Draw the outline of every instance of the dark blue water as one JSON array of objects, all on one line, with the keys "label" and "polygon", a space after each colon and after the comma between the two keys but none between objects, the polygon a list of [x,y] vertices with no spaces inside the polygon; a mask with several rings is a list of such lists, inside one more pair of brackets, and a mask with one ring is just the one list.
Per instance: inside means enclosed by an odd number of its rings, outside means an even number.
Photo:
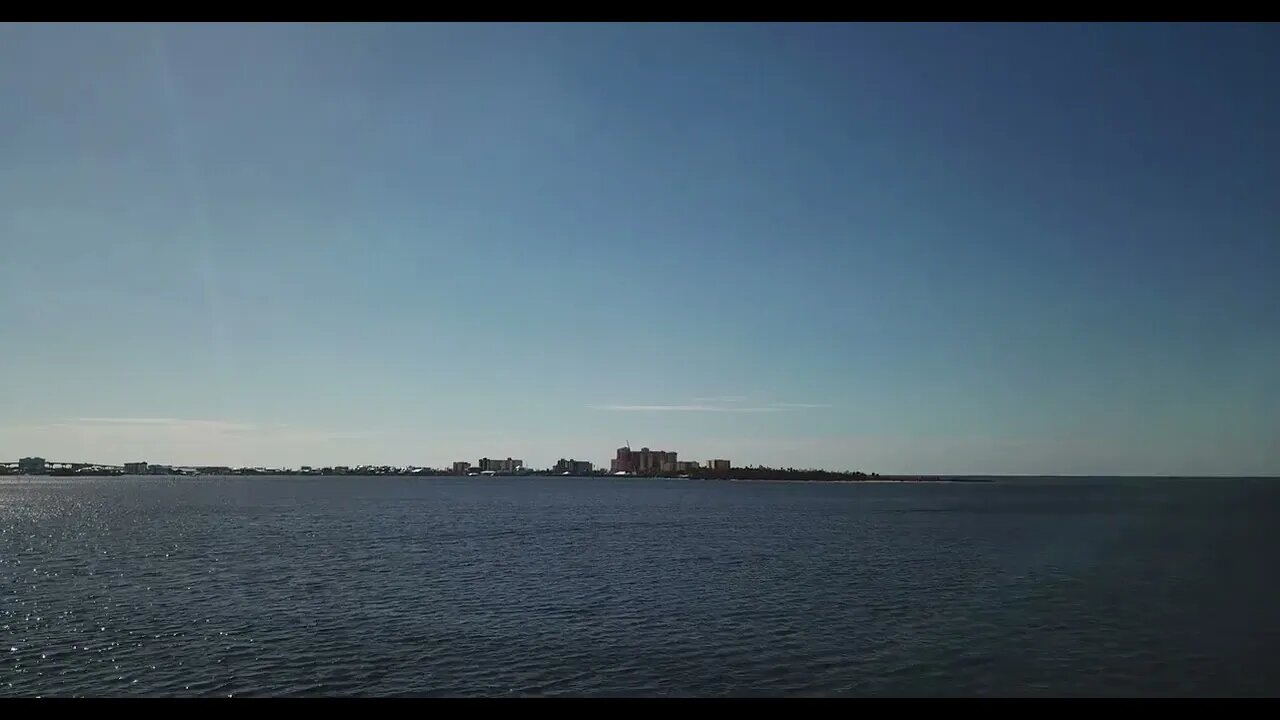
[{"label": "dark blue water", "polygon": [[1238,695],[1280,695],[1280,574],[1280,480],[1015,480],[984,484],[820,484],[594,479],[104,478],[0,481],[0,695]]}]

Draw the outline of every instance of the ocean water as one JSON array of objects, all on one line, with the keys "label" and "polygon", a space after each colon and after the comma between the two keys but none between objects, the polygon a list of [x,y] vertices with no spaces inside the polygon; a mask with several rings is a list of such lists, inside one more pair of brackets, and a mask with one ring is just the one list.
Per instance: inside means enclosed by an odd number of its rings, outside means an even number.
[{"label": "ocean water", "polygon": [[1115,696],[1280,695],[1280,480],[1020,479],[977,484],[824,484],[573,478],[266,478],[0,479],[0,696],[419,696],[594,695],[607,696]]}]

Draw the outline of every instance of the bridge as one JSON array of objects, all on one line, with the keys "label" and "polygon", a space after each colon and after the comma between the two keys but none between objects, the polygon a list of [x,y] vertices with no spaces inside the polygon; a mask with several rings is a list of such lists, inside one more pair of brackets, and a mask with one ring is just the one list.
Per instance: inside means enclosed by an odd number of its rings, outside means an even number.
[{"label": "bridge", "polygon": [[[67,470],[76,471],[86,469],[119,470],[123,471],[124,466],[119,464],[85,462],[81,461],[56,461],[45,460],[43,464],[44,470]],[[0,462],[0,468],[16,470],[21,466],[20,460],[10,462]]]},{"label": "bridge", "polygon": [[205,473],[230,474],[231,469],[219,466],[181,466],[137,464],[132,469],[127,464],[99,463],[79,461],[53,461],[34,458],[28,459],[28,466],[24,472],[24,461],[0,462],[0,475],[58,475],[79,474],[125,474],[130,469],[133,473],[155,475],[193,475]]},{"label": "bridge", "polygon": [[[124,466],[120,464],[102,463],[86,462],[82,461],[68,462],[53,461],[47,460],[43,463],[47,467],[57,467],[67,469],[85,467],[94,467],[123,469]],[[17,467],[21,463],[18,461],[0,462],[0,466],[11,467]]]}]

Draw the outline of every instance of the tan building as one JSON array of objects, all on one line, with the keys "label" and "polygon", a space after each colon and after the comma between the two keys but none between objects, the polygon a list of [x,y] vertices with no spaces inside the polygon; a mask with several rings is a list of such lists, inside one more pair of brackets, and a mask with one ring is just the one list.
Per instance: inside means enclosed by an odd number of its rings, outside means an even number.
[{"label": "tan building", "polygon": [[707,461],[707,468],[716,471],[729,471],[731,468],[730,460],[726,459],[714,459]]},{"label": "tan building", "polygon": [[677,452],[653,451],[646,447],[634,452],[628,447],[618,448],[616,457],[611,463],[611,472],[623,472],[639,474],[650,474],[676,471],[677,461]]}]

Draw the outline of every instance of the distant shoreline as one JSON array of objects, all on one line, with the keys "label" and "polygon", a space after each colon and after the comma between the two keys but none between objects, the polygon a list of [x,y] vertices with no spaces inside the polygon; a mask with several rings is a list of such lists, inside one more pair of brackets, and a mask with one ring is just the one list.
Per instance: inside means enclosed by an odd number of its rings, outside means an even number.
[{"label": "distant shoreline", "polygon": [[419,474],[345,474],[255,473],[164,474],[160,473],[136,474],[104,473],[45,473],[0,475],[0,480],[103,478],[209,479],[228,478],[349,478],[353,479],[368,478],[461,479],[482,483],[496,479],[516,478],[525,480],[546,479],[586,479],[624,482],[638,480],[660,480],[679,481],[686,480],[749,483],[848,484],[958,483],[963,484],[989,484],[997,481],[997,477],[897,477],[885,476],[810,478],[784,477],[737,477],[729,475],[698,475],[685,477],[665,475],[630,475],[624,476],[597,474],[568,476],[559,474],[537,473],[518,475],[465,476],[442,474],[437,475]]},{"label": "distant shoreline", "polygon": [[465,476],[446,473],[291,473],[282,472],[216,473],[163,473],[125,474],[117,472],[56,472],[23,474],[0,472],[0,481],[26,479],[126,478],[179,478],[192,479],[241,478],[267,478],[276,477],[316,479],[325,478],[374,478],[463,479],[481,482],[498,478],[516,478],[528,480],[543,478],[587,479],[624,481],[641,479],[662,480],[712,480],[737,482],[808,483],[856,484],[861,483],[890,484],[915,483],[990,484],[1002,481],[1019,480],[1268,480],[1280,481],[1280,476],[1194,475],[1181,476],[1159,475],[1001,475],[949,476],[882,476],[877,474],[850,477],[844,474],[828,473],[826,477],[744,477],[733,474],[700,474],[683,477],[671,475],[630,475],[622,476],[599,473],[569,476],[542,471],[523,474],[502,474],[487,476]]},{"label": "distant shoreline", "polygon": [[775,479],[765,478],[698,478],[702,479],[721,479],[733,482],[793,483],[804,484],[893,484],[916,483],[941,484],[989,484],[995,482],[995,478],[890,478],[880,477],[865,479],[845,479],[815,480],[780,478]]}]

